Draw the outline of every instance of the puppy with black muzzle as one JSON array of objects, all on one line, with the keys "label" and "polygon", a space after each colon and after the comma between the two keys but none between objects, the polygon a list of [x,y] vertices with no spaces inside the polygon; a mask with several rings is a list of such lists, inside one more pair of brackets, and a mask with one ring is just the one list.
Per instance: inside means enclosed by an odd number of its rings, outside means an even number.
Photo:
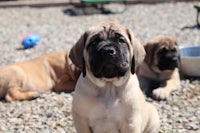
[{"label": "puppy with black muzzle", "polygon": [[178,46],[177,42],[173,39],[169,37],[163,35],[159,35],[148,42],[145,46],[146,56],[137,73],[140,83],[140,85],[143,91],[148,95],[152,96],[153,98],[160,99],[166,99],[170,94],[173,90],[176,90],[180,88],[179,65],[179,53]]},{"label": "puppy with black muzzle", "polygon": [[98,25],[93,27],[84,33],[73,47],[70,53],[70,57],[73,63],[82,69],[82,73],[78,80],[73,97],[72,108],[72,113],[75,127],[78,133],[156,133],[159,129],[159,119],[158,114],[154,106],[146,102],[141,90],[139,84],[135,71],[138,66],[142,61],[145,55],[144,47],[139,43],[130,30],[118,24],[110,22],[103,22]]}]

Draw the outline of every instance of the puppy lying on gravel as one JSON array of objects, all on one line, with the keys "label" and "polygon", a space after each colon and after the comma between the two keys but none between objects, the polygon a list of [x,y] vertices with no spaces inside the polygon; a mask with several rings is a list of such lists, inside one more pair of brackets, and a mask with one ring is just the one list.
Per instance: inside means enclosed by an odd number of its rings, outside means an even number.
[{"label": "puppy lying on gravel", "polygon": [[144,60],[144,61],[139,68],[138,75],[138,76],[142,90],[148,95],[150,95],[157,99],[166,99],[170,94],[173,90],[176,90],[180,88],[179,68],[178,69],[179,63],[179,54],[178,45],[175,40],[166,36],[161,35],[156,37],[151,40],[145,45],[146,56]]},{"label": "puppy lying on gravel", "polygon": [[74,88],[78,77],[79,77],[80,71],[73,64],[68,56],[69,55],[69,51],[66,52],[46,54],[39,57],[31,60],[18,63],[11,64],[6,66],[0,67],[0,98],[5,98],[6,101],[23,100],[29,100],[37,97],[42,93],[49,92],[53,90],[58,92],[65,91],[69,90]]}]

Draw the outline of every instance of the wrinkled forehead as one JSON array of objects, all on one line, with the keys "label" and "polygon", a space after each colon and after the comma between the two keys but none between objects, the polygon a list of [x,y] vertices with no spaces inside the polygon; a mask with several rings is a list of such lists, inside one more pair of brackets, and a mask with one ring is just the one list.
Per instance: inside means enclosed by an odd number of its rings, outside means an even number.
[{"label": "wrinkled forehead", "polygon": [[158,36],[160,37],[157,37],[153,39],[149,42],[149,45],[152,45],[152,48],[156,48],[157,52],[158,51],[164,48],[168,50],[177,50],[178,49],[178,45],[175,40],[172,39],[168,37]]},{"label": "wrinkled forehead", "polygon": [[178,49],[178,43],[177,45],[176,41],[172,40],[163,40],[165,41],[161,41],[160,46],[160,48],[164,48],[168,50],[173,50]]},{"label": "wrinkled forehead", "polygon": [[113,25],[107,24],[109,25],[98,25],[89,29],[88,33],[88,37],[86,41],[86,45],[93,40],[98,37],[102,40],[110,39],[114,37],[119,36],[119,35],[124,37],[129,44],[129,39],[127,35],[126,28],[123,27],[119,25]]}]

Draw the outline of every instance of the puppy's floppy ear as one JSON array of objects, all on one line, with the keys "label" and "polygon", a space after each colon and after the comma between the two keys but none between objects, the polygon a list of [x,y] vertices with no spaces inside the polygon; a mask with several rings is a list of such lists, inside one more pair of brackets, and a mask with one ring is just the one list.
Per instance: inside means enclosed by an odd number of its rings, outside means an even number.
[{"label": "puppy's floppy ear", "polygon": [[83,75],[85,78],[86,73],[85,66],[85,61],[83,55],[85,45],[87,38],[87,32],[85,32],[79,39],[73,47],[71,48],[69,56],[73,63],[79,68],[83,71]]},{"label": "puppy's floppy ear", "polygon": [[129,29],[127,29],[127,33],[131,43],[133,50],[133,55],[132,60],[131,71],[133,75],[140,64],[141,64],[146,54],[146,53],[142,44],[137,40],[133,34],[133,32]]},{"label": "puppy's floppy ear", "polygon": [[147,55],[149,55],[145,57],[144,61],[149,65],[151,65],[153,61],[153,56],[154,56],[152,51],[153,47],[153,45],[149,43],[147,43],[144,47]]},{"label": "puppy's floppy ear", "polygon": [[154,60],[154,55],[156,51],[157,48],[158,50],[158,46],[157,43],[152,42],[148,42],[144,47],[146,52],[147,57],[146,55],[144,61],[150,66],[151,66]]}]

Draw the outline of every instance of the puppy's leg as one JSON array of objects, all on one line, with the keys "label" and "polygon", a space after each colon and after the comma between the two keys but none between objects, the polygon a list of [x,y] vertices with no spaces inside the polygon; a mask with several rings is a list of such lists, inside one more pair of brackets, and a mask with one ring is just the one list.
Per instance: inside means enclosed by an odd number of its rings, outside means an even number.
[{"label": "puppy's leg", "polygon": [[139,114],[136,115],[136,113],[134,119],[133,117],[134,120],[131,128],[129,128],[131,129],[126,132],[129,133],[142,133],[142,120],[140,112]]},{"label": "puppy's leg", "polygon": [[57,92],[69,91],[74,90],[75,86],[77,81],[73,79],[72,79],[67,75],[62,76],[61,78],[56,81],[56,84],[53,90]]},{"label": "puppy's leg", "polygon": [[74,111],[72,111],[73,119],[75,128],[76,128],[77,133],[93,133],[92,129],[89,127],[87,120],[83,119],[85,118],[80,117],[80,115]]},{"label": "puppy's leg", "polygon": [[156,109],[154,106],[148,103],[147,104],[145,108],[145,113],[147,119],[148,117],[148,119],[144,121],[147,121],[147,123],[146,127],[144,131],[144,133],[157,133],[159,132],[160,122],[157,110]]},{"label": "puppy's leg", "polygon": [[7,93],[5,97],[6,101],[10,102],[16,100],[22,101],[23,100],[30,100],[39,96],[39,93],[36,91],[22,91],[22,88],[20,87],[12,87],[14,88],[10,88]]},{"label": "puppy's leg", "polygon": [[150,96],[151,95],[150,84],[149,80],[147,78],[140,76],[138,77],[139,81],[140,87],[144,94],[148,96]]},{"label": "puppy's leg", "polygon": [[162,87],[160,87],[156,89],[153,90],[153,96],[156,98],[161,99],[165,99],[169,96],[171,92],[175,90],[180,89],[180,79],[178,69],[174,70],[174,72],[170,79],[166,81],[166,86]]},{"label": "puppy's leg", "polygon": [[141,115],[142,116],[141,112],[135,112],[131,115],[133,116],[127,115],[130,117],[127,117],[126,122],[123,123],[120,128],[118,133],[142,133],[142,128],[143,124],[142,119]]}]

